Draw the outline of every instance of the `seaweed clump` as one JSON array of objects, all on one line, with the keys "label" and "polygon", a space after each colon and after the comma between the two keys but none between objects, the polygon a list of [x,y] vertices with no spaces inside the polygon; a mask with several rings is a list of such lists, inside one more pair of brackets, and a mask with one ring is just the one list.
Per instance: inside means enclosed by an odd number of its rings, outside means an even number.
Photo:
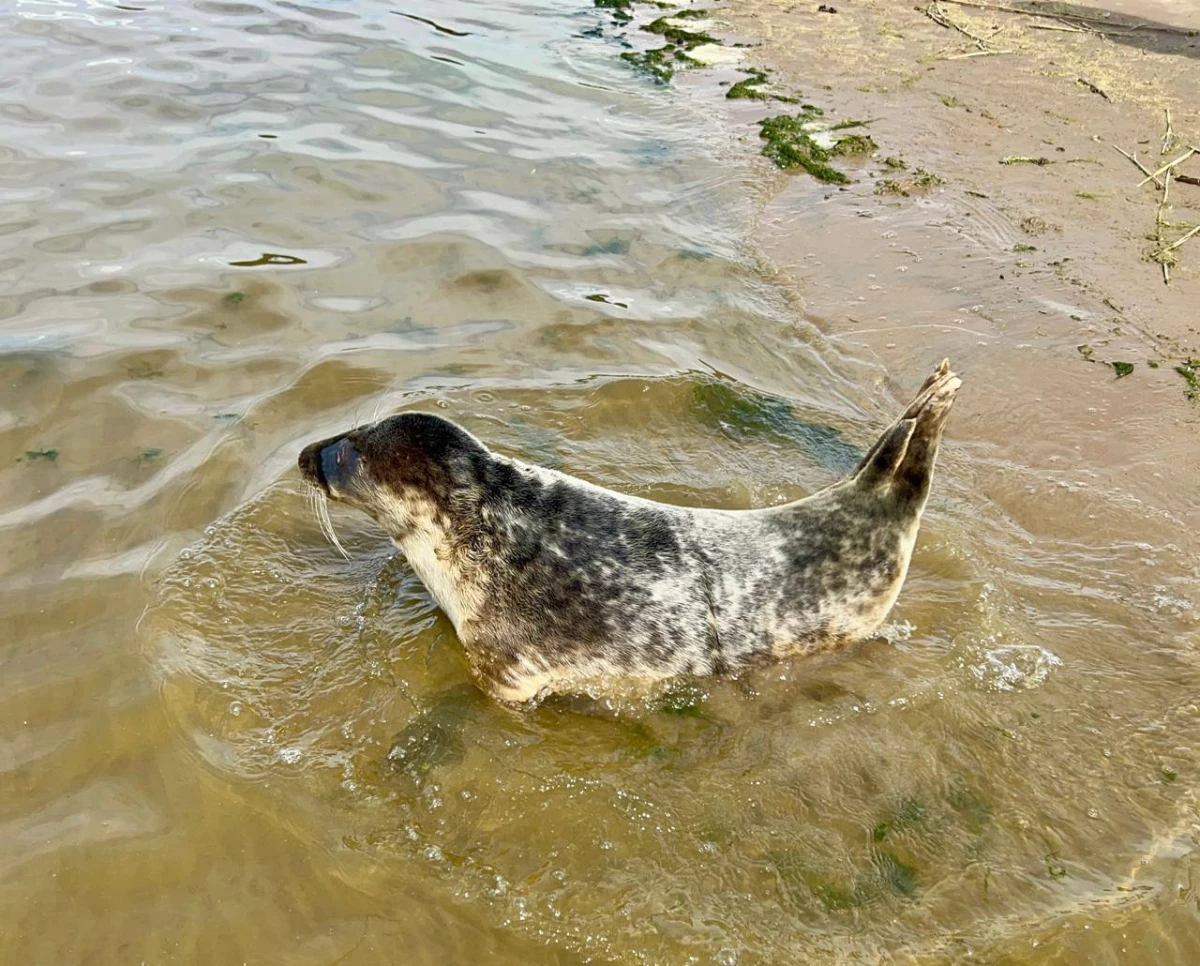
[{"label": "seaweed clump", "polygon": [[1181,364],[1175,367],[1175,371],[1184,379],[1187,386],[1185,393],[1186,397],[1192,401],[1200,400],[1200,358],[1190,358]]},{"label": "seaweed clump", "polygon": [[663,47],[637,52],[630,51],[621,53],[620,58],[651,77],[659,83],[666,84],[672,79],[674,72],[674,67],[668,57],[674,53],[674,49],[670,44]]},{"label": "seaweed clump", "polygon": [[769,82],[768,71],[760,68],[748,68],[744,70],[749,76],[731,85],[726,93],[726,99],[751,99],[767,101],[774,100],[786,103],[799,103],[799,98],[759,89]]},{"label": "seaweed clump", "polygon": [[875,189],[875,194],[908,197],[914,192],[923,192],[944,183],[943,179],[923,168],[916,168],[911,176],[894,179],[884,179],[878,182]]},{"label": "seaweed clump", "polygon": [[801,168],[818,180],[828,183],[846,184],[851,181],[846,175],[828,163],[836,157],[870,154],[877,150],[877,145],[869,136],[858,134],[838,136],[833,131],[860,125],[844,121],[838,128],[824,126],[819,119],[824,112],[811,105],[805,105],[797,115],[777,115],[760,121],[760,136],[767,142],[761,153],[780,167],[786,169]]},{"label": "seaweed clump", "polygon": [[704,44],[719,44],[718,40],[704,31],[693,31],[670,22],[676,18],[671,16],[658,18],[643,28],[650,33],[662,36],[671,44],[688,49]]},{"label": "seaweed clump", "polygon": [[594,0],[594,5],[596,8],[608,10],[615,21],[623,23],[626,23],[632,20],[632,13],[633,5],[632,0]]},{"label": "seaweed clump", "polygon": [[[660,17],[643,28],[646,32],[663,37],[667,41],[662,47],[639,51],[630,51],[620,54],[621,58],[660,83],[665,84],[671,80],[677,66],[693,62],[688,55],[691,50],[705,44],[718,44],[718,40],[704,31],[691,30],[670,21],[677,19],[675,15],[668,17]],[[597,5],[612,5],[622,10],[629,9],[628,0],[595,0]],[[698,18],[705,11],[687,11],[690,20]]]}]

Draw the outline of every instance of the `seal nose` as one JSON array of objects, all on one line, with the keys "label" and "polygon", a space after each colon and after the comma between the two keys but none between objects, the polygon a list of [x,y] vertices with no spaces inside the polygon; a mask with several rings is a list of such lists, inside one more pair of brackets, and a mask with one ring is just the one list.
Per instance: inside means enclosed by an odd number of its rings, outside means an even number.
[{"label": "seal nose", "polygon": [[335,490],[345,493],[356,473],[360,462],[359,453],[347,437],[323,448],[320,457],[321,472],[327,487],[331,492]]},{"label": "seal nose", "polygon": [[331,497],[346,493],[350,489],[360,464],[360,455],[347,436],[331,442],[311,444],[302,451],[298,461],[299,467],[304,476],[323,487]]}]

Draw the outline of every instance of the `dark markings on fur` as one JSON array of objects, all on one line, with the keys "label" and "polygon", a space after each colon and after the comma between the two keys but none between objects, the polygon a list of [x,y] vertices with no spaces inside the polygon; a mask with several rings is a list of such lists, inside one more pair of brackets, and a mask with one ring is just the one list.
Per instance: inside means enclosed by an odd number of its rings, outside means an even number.
[{"label": "dark markings on fur", "polygon": [[[720,630],[720,618],[707,571],[708,562],[706,560],[701,563],[700,577],[710,621],[709,671],[714,674],[724,674],[729,670],[722,654]],[[695,662],[691,660],[687,674],[697,674]]]}]

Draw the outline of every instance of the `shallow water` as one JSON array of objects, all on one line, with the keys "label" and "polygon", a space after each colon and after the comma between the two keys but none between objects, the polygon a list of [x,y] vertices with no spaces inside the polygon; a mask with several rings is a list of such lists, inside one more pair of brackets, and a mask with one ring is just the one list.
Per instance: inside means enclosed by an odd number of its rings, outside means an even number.
[{"label": "shallow water", "polygon": [[[1054,405],[1062,418],[1050,433],[1016,403],[1030,393],[1075,398],[1080,386],[969,363],[976,334],[922,344],[912,370],[886,375],[866,341],[834,338],[803,315],[749,242],[761,171],[737,164],[698,101],[651,86],[615,60],[612,39],[579,36],[601,20],[593,10],[553,4],[203,3],[106,5],[45,0],[0,12],[2,153],[0,329],[4,642],[0,643],[0,929],[9,962],[773,962],[1037,957],[1034,928],[1075,916],[1066,958],[1121,961],[1119,930],[1150,909],[1157,952],[1185,961],[1196,949],[1197,550],[1193,477],[1127,460],[1114,427],[1142,442],[1158,430],[1111,405]],[[909,581],[883,638],[833,658],[781,666],[734,681],[680,683],[659,706],[626,696],[554,701],[527,715],[495,707],[472,689],[453,631],[375,527],[333,508],[348,563],[322,538],[292,467],[302,444],[399,407],[439,408],[499,449],[630,492],[674,502],[748,508],[799,497],[842,473],[932,363],[952,349],[965,380]],[[926,270],[920,287],[893,290],[893,310],[934,290],[956,305],[964,276]],[[1003,323],[973,317],[991,340],[1005,342]]]}]

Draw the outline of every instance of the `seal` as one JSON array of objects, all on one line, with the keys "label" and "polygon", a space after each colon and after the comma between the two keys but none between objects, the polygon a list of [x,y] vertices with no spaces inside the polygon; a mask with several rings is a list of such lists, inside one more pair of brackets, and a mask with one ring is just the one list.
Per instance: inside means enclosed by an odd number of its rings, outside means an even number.
[{"label": "seal", "polygon": [[828,650],[871,635],[885,619],[903,585],[928,495],[944,425],[961,382],[944,360],[924,382],[911,404],[879,437],[850,476],[804,499],[765,509],[729,511],[667,505],[605,489],[577,478],[494,453],[468,431],[437,415],[409,411],[305,447],[298,460],[303,477],[327,497],[365,512],[387,530],[434,599],[453,623],[479,686],[501,702],[528,703],[554,692],[572,692],[596,678],[660,679],[680,675],[727,674],[767,660]]}]

